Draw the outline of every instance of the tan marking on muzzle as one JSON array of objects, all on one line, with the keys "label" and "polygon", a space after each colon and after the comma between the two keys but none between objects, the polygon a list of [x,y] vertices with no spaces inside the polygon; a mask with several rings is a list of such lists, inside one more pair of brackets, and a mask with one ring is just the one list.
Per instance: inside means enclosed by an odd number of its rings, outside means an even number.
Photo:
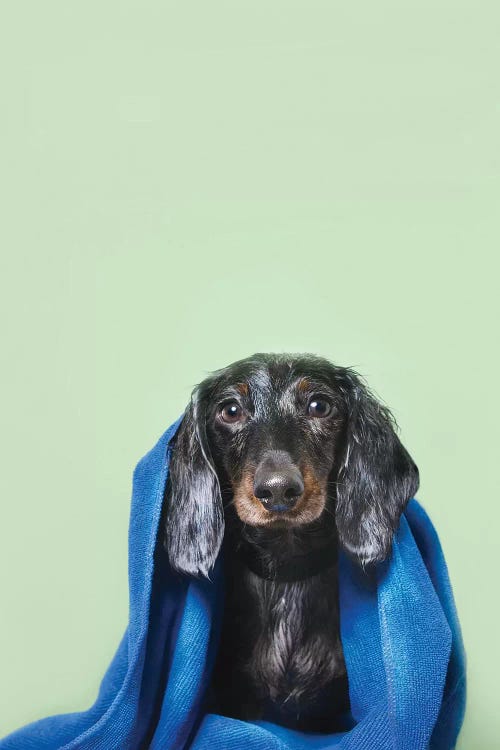
[{"label": "tan marking on muzzle", "polygon": [[268,525],[282,525],[295,526],[310,523],[318,518],[324,510],[326,501],[326,484],[320,482],[308,466],[304,466],[302,473],[304,484],[304,493],[294,507],[288,511],[277,513],[267,510],[253,492],[254,470],[248,469],[244,470],[241,480],[234,488],[234,505],[239,518],[246,523],[259,526]]}]

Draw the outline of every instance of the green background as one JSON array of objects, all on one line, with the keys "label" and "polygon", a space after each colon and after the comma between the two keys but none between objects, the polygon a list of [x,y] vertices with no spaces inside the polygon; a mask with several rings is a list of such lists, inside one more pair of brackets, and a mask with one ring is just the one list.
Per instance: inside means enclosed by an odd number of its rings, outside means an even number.
[{"label": "green background", "polygon": [[468,653],[469,701],[460,750],[494,748],[498,739],[498,471],[497,327],[499,211],[499,3],[479,1],[283,2],[23,1],[1,6],[2,137],[1,305],[2,319],[0,593],[0,736],[21,724],[54,713],[88,708],[127,623],[127,534],[132,468],[185,406],[191,388],[211,370],[255,351],[311,351],[358,369],[397,416],[403,439],[422,471],[419,498],[437,525],[448,561]]}]

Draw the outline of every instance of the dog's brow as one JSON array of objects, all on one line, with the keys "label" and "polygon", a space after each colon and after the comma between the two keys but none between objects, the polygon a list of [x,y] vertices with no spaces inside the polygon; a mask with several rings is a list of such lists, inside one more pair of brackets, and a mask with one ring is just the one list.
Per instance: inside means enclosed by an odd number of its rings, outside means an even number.
[{"label": "dog's brow", "polygon": [[319,391],[323,391],[327,393],[333,393],[331,387],[325,382],[321,380],[310,377],[306,376],[302,377],[292,385],[292,388],[300,393],[305,394],[309,392]]},{"label": "dog's brow", "polygon": [[299,381],[297,385],[298,390],[302,392],[307,392],[310,388],[311,387],[310,380],[306,377],[302,377]]},{"label": "dog's brow", "polygon": [[242,395],[238,388],[232,385],[228,385],[223,388],[217,391],[215,395],[215,400],[219,401],[232,398],[234,399],[238,397],[238,395]]},{"label": "dog's brow", "polygon": [[340,401],[340,395],[330,384],[319,378],[309,377],[305,377],[295,384],[295,397],[300,399],[302,401],[303,398],[309,398],[313,395],[317,396],[320,394],[338,406]]},{"label": "dog's brow", "polygon": [[246,396],[248,395],[249,389],[248,385],[245,381],[240,383],[236,384],[235,388],[241,395]]}]

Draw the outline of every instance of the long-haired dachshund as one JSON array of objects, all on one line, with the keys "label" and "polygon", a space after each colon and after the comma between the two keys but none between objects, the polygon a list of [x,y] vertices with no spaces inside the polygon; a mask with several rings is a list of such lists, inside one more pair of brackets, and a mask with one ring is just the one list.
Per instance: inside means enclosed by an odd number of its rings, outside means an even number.
[{"label": "long-haired dachshund", "polygon": [[213,706],[218,712],[241,719],[265,718],[304,731],[332,731],[342,727],[342,717],[348,716],[348,687],[339,628],[337,557],[339,545],[369,573],[371,565],[388,558],[394,533],[407,502],[418,489],[418,469],[396,434],[394,421],[388,409],[378,402],[352,369],[336,366],[322,358],[308,355],[257,354],[213,373],[195,388],[176,437],[166,491],[165,542],[171,566],[185,575],[208,576],[223,542],[226,589],[222,635],[212,682]]}]

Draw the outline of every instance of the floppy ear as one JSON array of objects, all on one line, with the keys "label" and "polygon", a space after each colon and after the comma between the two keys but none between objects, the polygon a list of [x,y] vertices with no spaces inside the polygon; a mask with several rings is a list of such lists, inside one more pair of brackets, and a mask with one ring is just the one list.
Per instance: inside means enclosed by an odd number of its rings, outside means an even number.
[{"label": "floppy ear", "polygon": [[344,456],[337,477],[336,523],[341,544],[364,566],[370,563],[382,561],[389,555],[393,537],[407,503],[415,494],[419,485],[419,476],[417,467],[395,433],[395,424],[390,411],[379,403],[357,377],[349,373],[344,391],[347,405],[347,419]]},{"label": "floppy ear", "polygon": [[207,577],[217,558],[224,532],[224,518],[220,488],[207,441],[205,424],[206,412],[205,400],[197,388],[193,393],[173,445],[166,491],[166,501],[165,544],[172,567],[183,573],[196,576],[200,574]]}]

